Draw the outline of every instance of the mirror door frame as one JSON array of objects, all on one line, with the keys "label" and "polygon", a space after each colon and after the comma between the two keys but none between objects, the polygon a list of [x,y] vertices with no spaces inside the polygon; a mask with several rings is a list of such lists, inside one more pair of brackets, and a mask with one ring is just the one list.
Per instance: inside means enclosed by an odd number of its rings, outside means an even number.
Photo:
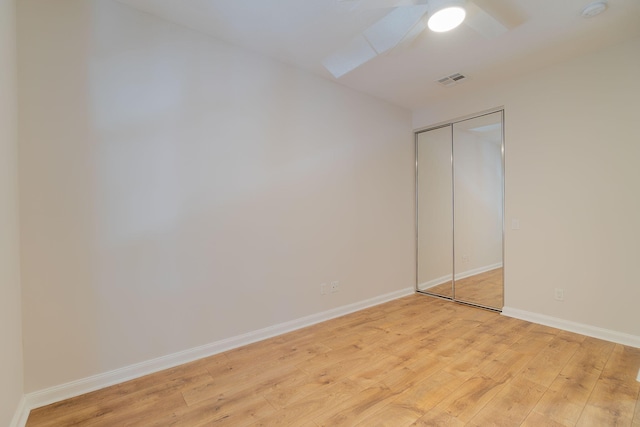
[{"label": "mirror door frame", "polygon": [[[504,305],[504,276],[505,238],[505,111],[504,107],[499,107],[488,110],[422,128],[414,131],[415,167],[415,240],[416,266],[416,278],[415,291],[418,293],[477,307],[497,312],[501,312]],[[502,217],[501,242],[502,250],[501,259],[503,268],[502,277],[502,299],[500,307],[493,307],[477,303],[456,299],[455,288],[455,181],[453,142],[454,135],[452,127],[457,123],[496,113],[501,113],[501,165],[502,169],[501,184],[501,189],[502,202],[501,209]],[[452,154],[451,158],[452,192],[452,234],[453,244],[452,287],[452,297],[427,292],[419,289],[419,228],[419,190],[418,173],[419,169],[418,158],[418,138],[419,134],[430,131],[443,128],[448,126],[451,130],[451,138]]]}]

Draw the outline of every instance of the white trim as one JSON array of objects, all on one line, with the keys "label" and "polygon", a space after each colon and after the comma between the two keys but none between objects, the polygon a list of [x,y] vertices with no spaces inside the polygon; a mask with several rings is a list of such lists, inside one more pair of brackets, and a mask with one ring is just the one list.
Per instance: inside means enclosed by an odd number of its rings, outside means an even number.
[{"label": "white trim", "polygon": [[461,272],[456,274],[455,279],[458,280],[462,279],[493,270],[499,268],[503,266],[501,262],[490,265],[484,266],[469,270]]},{"label": "white trim", "polygon": [[450,274],[448,275],[442,276],[428,281],[420,284],[418,286],[418,290],[425,290],[442,284],[452,280],[452,275]]},{"label": "white trim", "polygon": [[636,379],[640,382],[640,370],[639,368],[638,374]]},{"label": "white trim", "polygon": [[166,369],[252,343],[276,336],[377,305],[413,294],[416,290],[411,287],[315,314],[215,342],[157,358],[78,380],[30,393],[25,396],[26,402],[26,409],[30,410],[113,385]]},{"label": "white trim", "polygon": [[[456,274],[455,279],[458,280],[462,279],[493,270],[502,267],[503,265],[501,262],[490,265],[480,267],[462,272]],[[449,274],[425,282],[418,285],[417,289],[423,291],[450,281],[451,281],[453,275]]]},{"label": "white trim", "polygon": [[26,399],[24,394],[20,399],[13,418],[8,427],[25,427],[28,417],[30,410],[28,409]]},{"label": "white trim", "polygon": [[637,336],[616,331],[570,321],[554,317],[526,311],[504,306],[502,310],[502,315],[528,321],[535,323],[560,329],[625,345],[640,348],[640,336]]}]

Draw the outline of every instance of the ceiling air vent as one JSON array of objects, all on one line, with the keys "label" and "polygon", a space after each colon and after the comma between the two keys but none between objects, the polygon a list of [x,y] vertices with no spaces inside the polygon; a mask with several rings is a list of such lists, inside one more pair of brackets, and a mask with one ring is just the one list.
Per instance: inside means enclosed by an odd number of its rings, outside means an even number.
[{"label": "ceiling air vent", "polygon": [[467,79],[467,77],[466,76],[459,73],[455,73],[448,76],[441,78],[437,80],[437,83],[443,86],[450,86],[455,85],[461,83]]}]

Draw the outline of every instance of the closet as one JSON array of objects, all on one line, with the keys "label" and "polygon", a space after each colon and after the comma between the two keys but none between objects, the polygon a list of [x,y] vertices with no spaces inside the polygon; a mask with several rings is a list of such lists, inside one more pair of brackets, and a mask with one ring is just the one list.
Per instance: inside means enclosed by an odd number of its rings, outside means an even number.
[{"label": "closet", "polygon": [[503,240],[504,218],[504,110],[499,110],[455,121],[416,132],[416,238],[417,262],[416,271],[417,281],[416,288],[419,292],[499,311],[503,306]]}]

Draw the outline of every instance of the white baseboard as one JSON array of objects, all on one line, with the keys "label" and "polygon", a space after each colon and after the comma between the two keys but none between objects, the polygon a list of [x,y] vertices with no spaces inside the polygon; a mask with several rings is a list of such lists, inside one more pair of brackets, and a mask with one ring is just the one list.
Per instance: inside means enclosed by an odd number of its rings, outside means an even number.
[{"label": "white baseboard", "polygon": [[442,276],[428,281],[420,284],[418,285],[418,289],[421,290],[425,290],[434,287],[452,280],[452,275],[450,274],[448,275]]},{"label": "white baseboard", "polygon": [[608,341],[633,347],[640,348],[640,336],[633,335],[566,320],[554,317],[526,311],[504,306],[502,310],[502,315],[552,327]]},{"label": "white baseboard", "polygon": [[24,427],[26,424],[30,410],[28,408],[25,396],[23,395],[20,400],[17,407],[13,418],[8,427]]},{"label": "white baseboard", "polygon": [[[279,335],[370,307],[413,294],[416,290],[411,287],[326,311],[244,334],[139,363],[60,385],[26,394],[25,412],[27,416],[30,410],[113,385],[176,366]],[[24,426],[16,423],[16,427]]]},{"label": "white baseboard", "polygon": [[499,268],[503,266],[501,262],[490,265],[484,266],[461,272],[457,273],[455,277],[456,280],[460,280],[469,277],[486,272]]},{"label": "white baseboard", "polygon": [[[466,278],[502,267],[502,263],[498,263],[490,265],[484,266],[461,272],[460,272],[455,275],[455,279],[458,280]],[[423,291],[447,282],[452,280],[452,275],[451,274],[442,276],[417,285],[419,290]]]}]

